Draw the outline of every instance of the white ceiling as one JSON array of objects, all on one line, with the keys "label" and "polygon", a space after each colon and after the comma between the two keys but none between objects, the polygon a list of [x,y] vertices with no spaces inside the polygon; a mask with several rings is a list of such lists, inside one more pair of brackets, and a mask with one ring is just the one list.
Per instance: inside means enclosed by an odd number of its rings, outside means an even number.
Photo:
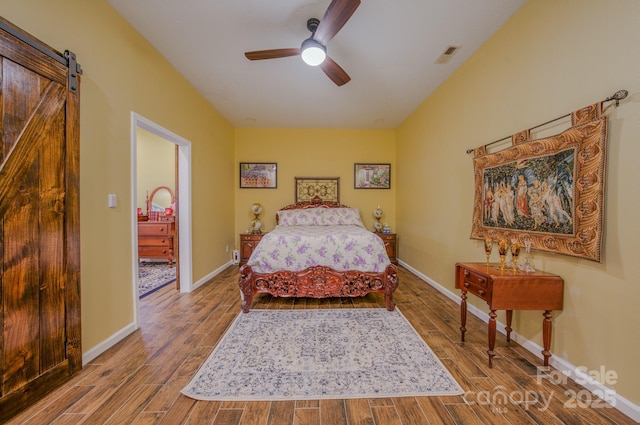
[{"label": "white ceiling", "polygon": [[[252,61],[245,58],[244,51],[280,48],[297,48],[310,34],[306,27],[307,18],[322,17],[332,0],[107,0],[126,19],[236,128],[395,128],[519,8],[526,0],[364,0],[348,22],[328,44],[327,53],[351,76],[351,81],[339,88],[317,67],[306,66],[299,57]],[[450,44],[462,46],[448,64],[435,64],[436,60]]]}]

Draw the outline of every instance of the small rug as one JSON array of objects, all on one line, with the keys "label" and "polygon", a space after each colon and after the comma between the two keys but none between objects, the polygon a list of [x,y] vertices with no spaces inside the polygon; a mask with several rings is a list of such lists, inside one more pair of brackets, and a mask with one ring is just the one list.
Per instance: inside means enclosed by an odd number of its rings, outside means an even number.
[{"label": "small rug", "polygon": [[176,279],[176,266],[169,267],[167,262],[142,262],[138,264],[138,289],[139,297],[142,298],[163,287],[175,281]]},{"label": "small rug", "polygon": [[240,313],[207,360],[182,392],[186,396],[200,400],[303,400],[459,395],[463,390],[424,341],[397,308],[392,312],[379,308],[357,308],[351,309],[260,310],[254,308],[248,314]]}]

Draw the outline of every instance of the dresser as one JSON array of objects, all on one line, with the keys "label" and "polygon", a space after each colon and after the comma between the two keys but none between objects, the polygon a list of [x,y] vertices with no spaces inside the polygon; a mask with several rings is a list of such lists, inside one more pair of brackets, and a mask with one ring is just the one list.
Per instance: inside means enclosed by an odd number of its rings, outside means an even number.
[{"label": "dresser", "polygon": [[510,341],[512,314],[513,310],[543,310],[542,328],[543,336],[543,348],[544,366],[548,366],[550,355],[550,347],[552,327],[552,310],[561,310],[563,306],[563,295],[564,281],[560,276],[540,271],[530,273],[509,269],[501,270],[500,265],[481,263],[457,263],[455,267],[455,287],[461,290],[461,341],[464,342],[466,327],[467,301],[467,292],[485,301],[489,305],[488,344],[489,367],[492,367],[492,360],[495,355],[494,351],[496,334],[496,310],[506,310],[506,341]]},{"label": "dresser", "polygon": [[383,241],[386,249],[387,254],[390,260],[394,264],[398,264],[397,255],[397,235],[394,233],[389,233],[375,232],[375,234],[379,236]]},{"label": "dresser", "polygon": [[241,266],[247,263],[253,251],[258,244],[262,238],[264,234],[246,234],[240,234],[240,260],[239,265]]},{"label": "dresser", "polygon": [[173,266],[174,256],[175,222],[174,217],[163,216],[160,221],[138,221],[138,259],[165,259],[169,262],[169,266]]}]

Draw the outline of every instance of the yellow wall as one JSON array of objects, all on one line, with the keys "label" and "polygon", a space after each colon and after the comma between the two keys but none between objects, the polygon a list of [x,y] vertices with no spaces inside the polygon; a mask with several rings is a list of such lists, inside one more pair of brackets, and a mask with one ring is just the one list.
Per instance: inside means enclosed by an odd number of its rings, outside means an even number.
[{"label": "yellow wall", "polygon": [[[281,207],[295,202],[295,177],[340,177],[340,202],[349,206],[360,210],[362,220],[367,228],[372,229],[374,220],[372,212],[379,204],[385,214],[381,222],[389,224],[395,231],[395,194],[396,190],[395,173],[395,132],[390,130],[293,129],[235,129],[236,165],[234,184],[236,195],[236,234],[246,232],[253,218],[249,207],[256,201],[263,205],[263,212],[260,218],[263,223],[263,231],[273,230],[275,223],[275,214]],[[277,162],[278,178],[277,189],[261,189],[239,188],[239,162]],[[354,189],[354,163],[391,163],[391,189]],[[240,238],[236,235],[236,247]]]},{"label": "yellow wall", "polygon": [[[213,183],[233,181],[233,129],[226,120],[119,15],[103,0],[20,0],[1,0],[0,9],[3,17],[60,51],[68,49],[74,52],[84,71],[81,87],[81,148],[80,162],[82,317],[83,353],[93,348],[133,322],[133,265],[132,232],[134,208],[131,199],[131,111],[135,112],[190,141],[192,145],[193,182],[192,187],[193,211],[193,276],[196,281],[227,262],[229,258],[224,245],[233,244],[233,211],[228,206],[233,205],[233,186]],[[107,209],[107,193],[115,193],[118,197],[118,208]]]},{"label": "yellow wall", "polygon": [[[147,197],[152,194],[153,190],[158,187],[163,186],[170,188],[175,197],[176,189],[175,179],[176,171],[176,145],[144,129],[137,129],[137,200],[136,207],[141,208],[142,214],[147,214]],[[155,204],[160,200],[159,204],[165,207],[169,207],[171,203],[170,196],[166,190],[161,190],[156,193],[153,200]]]},{"label": "yellow wall", "polygon": [[[610,126],[605,207],[606,218],[603,259],[601,264],[571,257],[533,252],[534,265],[543,270],[557,273],[565,279],[564,310],[555,314],[551,352],[576,366],[596,370],[602,367],[617,372],[619,379],[613,389],[637,405],[640,401],[638,355],[640,351],[640,322],[637,317],[640,288],[637,271],[640,235],[638,183],[640,179],[640,169],[637,165],[640,154],[640,26],[640,3],[636,0],[536,0],[527,2],[504,26],[398,128],[397,135],[397,224],[400,241],[400,258],[412,267],[454,292],[454,264],[458,261],[484,261],[482,242],[470,239],[474,181],[471,158],[465,151],[602,100],[620,89],[629,90],[629,96],[618,108],[608,107]],[[515,330],[541,346],[541,312],[514,313]],[[473,304],[487,312],[487,305],[471,296]]]}]

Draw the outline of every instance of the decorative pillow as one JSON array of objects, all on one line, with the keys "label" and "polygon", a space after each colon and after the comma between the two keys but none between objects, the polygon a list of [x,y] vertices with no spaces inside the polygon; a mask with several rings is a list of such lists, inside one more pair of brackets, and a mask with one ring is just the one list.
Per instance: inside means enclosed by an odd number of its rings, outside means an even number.
[{"label": "decorative pillow", "polygon": [[327,225],[354,225],[364,227],[364,226],[361,220],[359,211],[354,208],[327,208],[322,213],[322,224]]},{"label": "decorative pillow", "polygon": [[323,225],[321,216],[323,208],[309,208],[305,209],[283,210],[277,212],[278,218],[278,225],[289,226],[314,225]]}]

